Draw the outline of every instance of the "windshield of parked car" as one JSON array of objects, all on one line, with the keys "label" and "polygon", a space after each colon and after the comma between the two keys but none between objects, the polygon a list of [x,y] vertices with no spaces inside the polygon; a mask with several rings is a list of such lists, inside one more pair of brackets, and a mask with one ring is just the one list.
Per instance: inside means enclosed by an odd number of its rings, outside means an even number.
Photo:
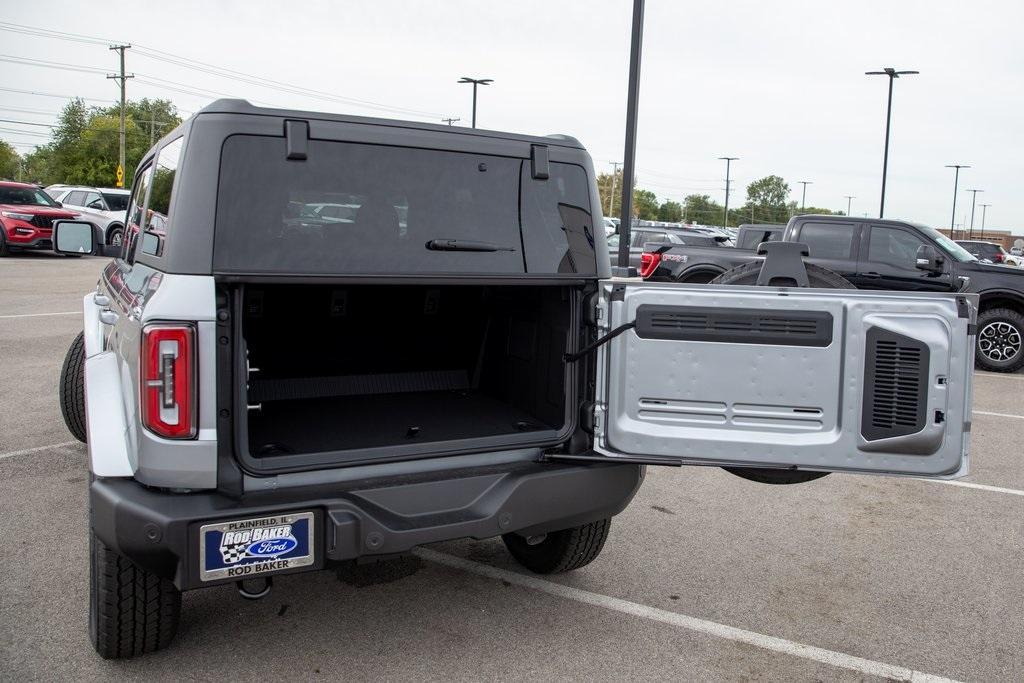
[{"label": "windshield of parked car", "polygon": [[957,261],[962,262],[976,261],[977,259],[961,246],[951,239],[934,229],[926,226],[917,226],[919,230],[939,244],[940,248]]},{"label": "windshield of parked car", "polygon": [[116,211],[121,212],[127,210],[129,195],[126,193],[108,193],[104,192],[102,195],[110,211]]},{"label": "windshield of parked car", "polygon": [[56,207],[56,202],[44,191],[40,188],[26,187],[22,187],[0,186],[0,204],[21,205],[38,205],[52,207]]}]

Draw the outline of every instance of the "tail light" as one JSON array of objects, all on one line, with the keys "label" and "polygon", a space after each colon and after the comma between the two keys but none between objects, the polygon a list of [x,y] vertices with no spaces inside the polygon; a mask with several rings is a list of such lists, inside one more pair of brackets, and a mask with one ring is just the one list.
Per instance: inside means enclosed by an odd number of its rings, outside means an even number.
[{"label": "tail light", "polygon": [[640,275],[645,279],[652,275],[659,265],[662,259],[661,253],[655,252],[644,252],[641,254],[640,271]]},{"label": "tail light", "polygon": [[142,420],[145,427],[154,433],[165,438],[180,439],[193,438],[196,433],[197,398],[196,393],[195,328],[189,325],[157,324],[146,326],[143,330],[141,361]]}]

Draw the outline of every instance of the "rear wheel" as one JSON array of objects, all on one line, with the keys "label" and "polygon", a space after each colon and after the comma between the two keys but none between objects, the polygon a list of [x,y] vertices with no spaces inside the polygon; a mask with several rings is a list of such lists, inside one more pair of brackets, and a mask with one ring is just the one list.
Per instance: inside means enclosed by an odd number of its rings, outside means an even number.
[{"label": "rear wheel", "polygon": [[982,311],[978,317],[978,324],[976,359],[976,365],[982,369],[994,372],[1012,372],[1024,367],[1024,316],[1010,309],[999,308]]},{"label": "rear wheel", "polygon": [[[764,468],[724,467],[723,469],[740,477],[760,483],[783,485],[808,482],[825,476],[828,472],[802,471]],[[763,262],[753,261],[726,272],[712,280],[711,284],[756,286]],[[854,285],[837,273],[815,265],[804,263],[810,288],[855,289]]]},{"label": "rear wheel", "polygon": [[116,225],[111,227],[107,234],[107,244],[113,246],[121,246],[122,244],[124,233],[124,226]]},{"label": "rear wheel", "polygon": [[0,225],[0,257],[4,257],[10,255],[10,249],[7,243],[6,238],[4,234],[4,229]]},{"label": "rear wheel", "polygon": [[514,533],[504,535],[502,538],[511,555],[524,567],[535,573],[542,574],[550,574],[570,571],[587,565],[599,555],[603,547],[610,529],[610,518],[591,523],[534,537],[525,537]]},{"label": "rear wheel", "polygon": [[132,657],[161,649],[170,643],[177,631],[181,605],[181,592],[170,582],[140,568],[108,547],[90,530],[89,636],[96,650],[104,659],[119,659]]},{"label": "rear wheel", "polygon": [[84,443],[87,441],[85,402],[84,391],[84,362],[85,358],[84,339],[84,333],[80,332],[76,337],[69,348],[63,363],[59,381],[59,396],[61,411],[67,428],[75,438]]}]

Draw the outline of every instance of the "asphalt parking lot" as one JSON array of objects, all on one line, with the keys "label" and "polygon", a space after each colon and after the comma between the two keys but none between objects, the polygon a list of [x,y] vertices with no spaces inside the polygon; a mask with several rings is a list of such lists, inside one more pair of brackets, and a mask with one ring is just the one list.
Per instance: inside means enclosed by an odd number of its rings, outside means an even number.
[{"label": "asphalt parking lot", "polygon": [[0,528],[0,670],[4,679],[337,679],[609,679],[823,680],[926,679],[926,675],[965,680],[1019,680],[1024,672],[1024,472],[1019,436],[1024,430],[1024,376],[976,373],[971,476],[956,485],[905,479],[835,475],[800,486],[772,487],[741,480],[719,469],[652,469],[632,506],[616,520],[602,557],[581,571],[551,579],[528,576],[509,559],[500,540],[462,541],[434,546],[409,559],[343,574],[324,572],[279,578],[270,598],[248,603],[228,586],[185,594],[180,636],[163,652],[128,662],[106,662],[93,653],[86,632],[87,561],[86,455],[64,427],[54,393],[65,349],[80,329],[81,296],[93,286],[105,260],[26,255],[0,260]]}]

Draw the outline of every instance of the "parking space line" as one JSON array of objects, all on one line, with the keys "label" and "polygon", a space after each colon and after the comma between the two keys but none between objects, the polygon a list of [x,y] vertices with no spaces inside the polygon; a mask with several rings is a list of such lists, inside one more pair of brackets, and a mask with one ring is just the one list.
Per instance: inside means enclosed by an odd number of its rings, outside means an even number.
[{"label": "parking space line", "polygon": [[920,479],[923,481],[961,487],[1020,496],[1024,496],[1024,490],[1019,490],[995,486],[954,480]]},{"label": "parking space line", "polygon": [[15,451],[0,453],[0,460],[9,458],[43,451],[53,449],[65,447],[81,443],[77,441],[68,441],[64,442]]},{"label": "parking space line", "polygon": [[35,317],[58,316],[77,315],[81,315],[82,311],[72,311],[68,312],[37,313],[25,314],[16,314],[0,315],[0,319],[27,318]]},{"label": "parking space line", "polygon": [[995,412],[981,411],[976,410],[972,411],[973,414],[990,416],[1010,418],[1017,419],[1024,419],[1024,416],[1020,415],[1012,414],[1008,414]]},{"label": "parking space line", "polygon": [[864,674],[889,679],[920,682],[934,682],[951,680],[903,667],[892,665],[713,622],[609,596],[498,568],[433,550],[420,548],[413,552],[420,557],[432,562],[586,604],[623,613],[723,639],[743,643],[769,651],[797,657]]}]

